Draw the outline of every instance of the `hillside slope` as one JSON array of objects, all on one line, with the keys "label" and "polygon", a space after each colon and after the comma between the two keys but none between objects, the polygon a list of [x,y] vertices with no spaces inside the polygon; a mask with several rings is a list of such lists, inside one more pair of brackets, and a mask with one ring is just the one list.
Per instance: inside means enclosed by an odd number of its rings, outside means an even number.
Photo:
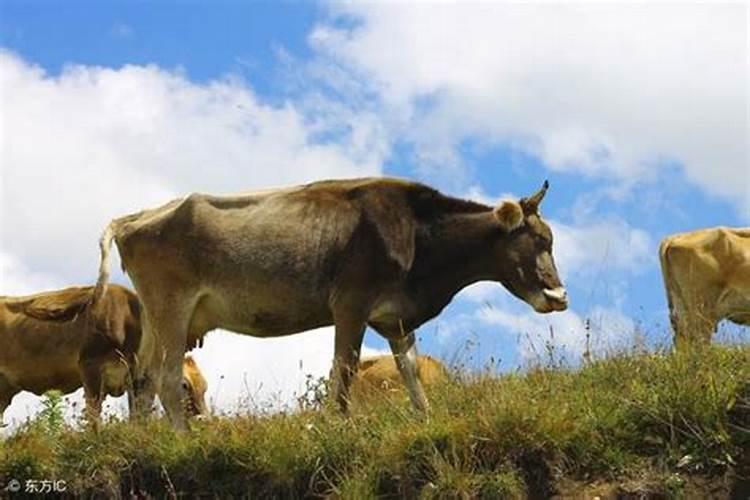
[{"label": "hillside slope", "polygon": [[194,424],[191,433],[177,436],[162,421],[137,424],[111,422],[98,432],[72,430],[43,417],[0,443],[0,489],[12,479],[64,479],[70,496],[132,497],[184,496],[270,498],[335,497],[342,498],[546,498],[555,496],[577,498],[629,496],[661,498],[675,496],[729,498],[750,498],[750,347],[714,347],[699,354],[665,356],[645,353],[621,355],[588,364],[577,370],[539,368],[500,377],[482,376],[462,377],[430,390],[432,412],[427,422],[412,413],[403,394],[358,408],[350,418],[343,418],[330,408],[274,415],[219,418]]}]

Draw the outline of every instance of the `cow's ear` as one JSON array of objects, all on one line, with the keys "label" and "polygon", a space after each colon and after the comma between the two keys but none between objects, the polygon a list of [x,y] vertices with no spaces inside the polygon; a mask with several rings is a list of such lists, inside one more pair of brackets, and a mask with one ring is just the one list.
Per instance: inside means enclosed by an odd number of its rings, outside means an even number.
[{"label": "cow's ear", "polygon": [[521,226],[523,224],[524,216],[523,210],[520,204],[514,201],[504,201],[499,206],[494,209],[494,214],[500,225],[504,231],[509,233]]}]

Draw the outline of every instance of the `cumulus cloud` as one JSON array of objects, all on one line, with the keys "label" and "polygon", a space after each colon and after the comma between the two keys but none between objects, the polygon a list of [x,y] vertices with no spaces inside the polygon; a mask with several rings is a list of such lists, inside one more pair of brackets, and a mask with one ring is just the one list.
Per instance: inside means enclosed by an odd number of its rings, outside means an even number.
[{"label": "cumulus cloud", "polygon": [[591,279],[591,274],[600,272],[637,274],[649,266],[654,265],[655,245],[648,233],[641,229],[633,227],[621,218],[610,216],[605,219],[577,224],[567,224],[551,221],[554,238],[554,253],[558,269],[564,280],[574,275],[578,278]]},{"label": "cumulus cloud", "polygon": [[661,165],[679,163],[688,179],[708,192],[730,200],[750,212],[750,171],[748,167],[748,90],[746,5],[742,4],[624,4],[412,3],[334,3],[331,20],[318,26],[311,36],[311,43],[323,54],[368,82],[387,112],[409,117],[403,136],[414,144],[419,158],[434,166],[461,162],[457,148],[465,138],[507,144],[540,157],[550,169],[623,179],[652,179]]},{"label": "cumulus cloud", "polygon": [[363,147],[361,143],[376,142],[370,120],[362,120],[362,127],[350,126],[350,134],[336,136],[336,142],[324,140],[326,129],[339,127],[339,119],[348,118],[347,124],[356,121],[339,113],[312,119],[290,102],[276,107],[263,103],[244,82],[230,77],[199,85],[179,73],[154,66],[126,66],[119,69],[85,66],[70,66],[54,77],[10,52],[0,52],[0,83],[3,106],[3,195],[0,203],[1,249],[40,271],[57,273],[68,280],[94,276],[98,235],[110,218],[158,204],[191,191],[231,192],[325,178],[379,173],[384,149]]}]

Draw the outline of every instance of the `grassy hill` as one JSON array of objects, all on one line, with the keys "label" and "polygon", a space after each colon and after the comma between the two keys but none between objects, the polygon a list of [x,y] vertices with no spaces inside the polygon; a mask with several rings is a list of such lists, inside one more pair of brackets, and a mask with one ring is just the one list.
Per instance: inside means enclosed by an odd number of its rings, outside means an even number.
[{"label": "grassy hill", "polygon": [[0,444],[0,486],[12,479],[65,479],[70,496],[130,497],[134,495],[161,498],[173,496],[276,498],[326,497],[343,498],[461,498],[634,497],[746,498],[750,496],[750,347],[714,347],[704,352],[686,355],[624,354],[586,364],[577,370],[542,367],[500,377],[459,377],[429,391],[433,410],[426,422],[413,413],[402,395],[358,407],[348,419],[327,407],[287,414],[212,419],[194,424],[190,434],[174,434],[162,420],[135,424],[119,422],[107,423],[99,433],[69,429],[54,415],[54,408]]}]

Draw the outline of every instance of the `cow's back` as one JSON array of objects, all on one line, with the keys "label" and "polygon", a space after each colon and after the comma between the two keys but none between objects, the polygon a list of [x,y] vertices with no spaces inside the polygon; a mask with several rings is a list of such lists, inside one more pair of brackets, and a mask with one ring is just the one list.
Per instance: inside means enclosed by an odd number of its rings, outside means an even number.
[{"label": "cow's back", "polygon": [[22,297],[3,297],[0,301],[0,342],[4,346],[0,351],[0,370],[13,385],[25,390],[40,394],[51,388],[56,388],[68,392],[80,386],[80,377],[78,373],[78,360],[81,349],[84,344],[88,321],[85,312],[85,304],[90,296],[90,287],[74,287],[63,290]]},{"label": "cow's back", "polygon": [[[277,278],[286,274],[300,277],[324,274],[333,257],[345,250],[363,215],[363,206],[378,198],[392,203],[389,208],[395,210],[406,207],[405,199],[410,189],[419,189],[419,185],[404,181],[372,178],[366,179],[318,182],[291,188],[270,189],[238,195],[219,196],[196,193],[149,211],[123,224],[116,239],[122,257],[128,270],[155,253],[154,259],[176,259],[181,266],[190,266],[203,274],[200,278],[231,281],[239,267],[255,274],[271,274]],[[402,209],[399,218],[407,219],[412,215]]]},{"label": "cow's back", "polygon": [[716,284],[723,285],[739,275],[747,274],[750,266],[750,230],[721,227],[716,227],[672,235],[665,238],[660,245],[660,255],[663,267],[676,276],[683,280],[697,281],[711,285]]}]

